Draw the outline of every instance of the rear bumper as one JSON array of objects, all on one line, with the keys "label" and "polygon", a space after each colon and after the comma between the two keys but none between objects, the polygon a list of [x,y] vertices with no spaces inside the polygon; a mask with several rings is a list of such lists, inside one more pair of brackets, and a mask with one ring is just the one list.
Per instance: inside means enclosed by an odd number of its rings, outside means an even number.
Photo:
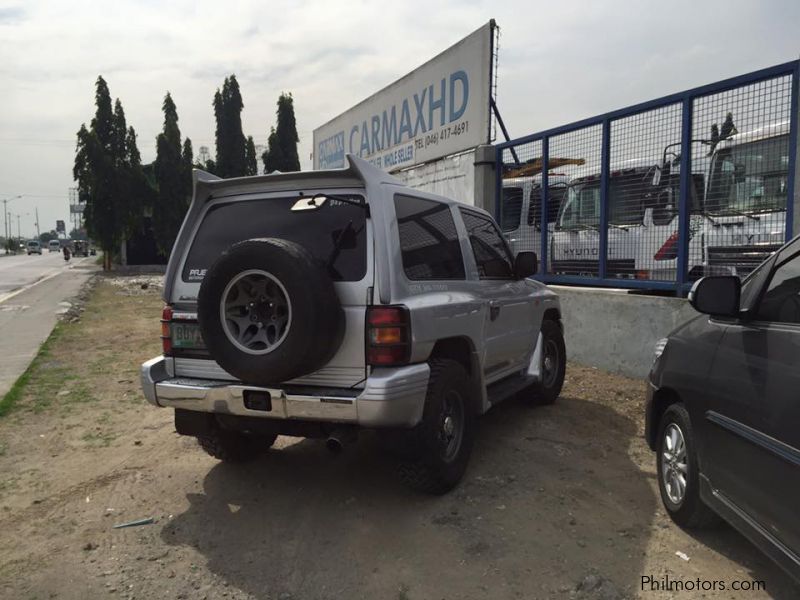
[{"label": "rear bumper", "polygon": [[[144,363],[141,368],[141,381],[144,394],[148,401],[156,406],[178,408],[186,410],[272,419],[312,420],[353,424],[368,427],[413,427],[421,420],[430,372],[428,364],[419,364],[396,368],[375,368],[362,389],[344,388],[326,389],[303,388],[301,392],[287,389],[260,387],[222,381],[177,377],[171,372],[169,359],[158,357]],[[249,409],[244,399],[252,392],[269,393],[272,407],[268,410]]]}]

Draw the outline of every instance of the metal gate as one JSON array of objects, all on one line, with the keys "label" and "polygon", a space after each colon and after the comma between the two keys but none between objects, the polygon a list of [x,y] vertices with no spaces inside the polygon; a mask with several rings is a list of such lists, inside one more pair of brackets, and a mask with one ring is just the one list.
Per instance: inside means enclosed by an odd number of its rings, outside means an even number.
[{"label": "metal gate", "polygon": [[684,294],[693,281],[706,274],[735,274],[744,276],[792,235],[797,135],[799,61],[793,61],[498,144],[495,214],[514,251],[536,251],[540,259],[539,280],[556,283],[669,290]]}]

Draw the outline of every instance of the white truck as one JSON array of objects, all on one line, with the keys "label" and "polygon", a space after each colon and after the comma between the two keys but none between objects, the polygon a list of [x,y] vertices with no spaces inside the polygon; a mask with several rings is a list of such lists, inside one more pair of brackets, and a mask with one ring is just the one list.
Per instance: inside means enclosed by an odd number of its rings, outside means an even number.
[{"label": "white truck", "polygon": [[[731,135],[717,144],[710,158],[707,177],[693,173],[688,253],[688,278],[692,281],[709,274],[732,274],[744,277],[785,242],[786,230],[786,206],[788,194],[789,148],[789,121]],[[645,279],[675,281],[677,275],[679,174],[673,172],[656,181],[657,191],[650,193],[654,200],[645,211],[636,266],[638,276]],[[697,192],[703,185],[704,178],[705,194]]]},{"label": "white truck", "polygon": [[[599,166],[593,166],[572,177],[569,182],[566,197],[561,207],[555,227],[550,239],[550,258],[551,272],[555,274],[598,277],[599,271],[600,243],[600,195],[601,171]],[[644,213],[644,198],[652,184],[653,160],[633,159],[611,165],[609,175],[608,202],[608,233],[606,271],[607,277],[618,278],[632,278],[636,276],[635,265]]]},{"label": "white truck", "polygon": [[[503,194],[500,219],[503,232],[507,239],[514,255],[524,251],[531,251],[540,254],[542,222],[541,214],[542,198],[542,175],[518,177],[503,180]],[[551,233],[566,194],[569,177],[562,174],[548,174],[548,194],[547,225]]]}]

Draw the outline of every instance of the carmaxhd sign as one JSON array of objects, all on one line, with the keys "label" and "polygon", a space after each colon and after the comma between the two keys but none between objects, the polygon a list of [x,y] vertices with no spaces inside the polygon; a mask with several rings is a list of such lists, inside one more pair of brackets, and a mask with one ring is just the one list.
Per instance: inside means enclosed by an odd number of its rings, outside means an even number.
[{"label": "carmaxhd sign", "polygon": [[354,153],[388,172],[460,152],[487,142],[489,137],[491,67],[495,24],[492,20],[484,26],[409,74],[314,131],[314,169],[343,167],[345,153]]}]

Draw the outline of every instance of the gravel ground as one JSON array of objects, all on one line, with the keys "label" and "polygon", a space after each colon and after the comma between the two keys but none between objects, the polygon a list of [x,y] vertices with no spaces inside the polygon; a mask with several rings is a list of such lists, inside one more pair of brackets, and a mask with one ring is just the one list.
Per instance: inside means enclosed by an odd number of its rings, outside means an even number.
[{"label": "gravel ground", "polygon": [[[226,598],[321,599],[325,598],[446,599],[497,598],[798,598],[800,591],[787,576],[729,527],[691,534],[676,527],[665,515],[656,492],[654,457],[642,440],[643,383],[571,363],[563,395],[554,406],[533,408],[515,400],[498,406],[484,417],[466,480],[453,492],[437,499],[411,493],[394,480],[392,461],[380,452],[375,434],[365,436],[339,456],[329,455],[321,441],[283,437],[257,462],[240,466],[220,464],[203,454],[192,440],[175,435],[170,412],[147,405],[138,390],[138,364],[159,352],[159,278],[102,277],[76,320],[62,324],[45,357],[39,359],[20,405],[0,422],[0,598]],[[766,591],[671,592],[642,590],[642,577],[688,581],[765,581]],[[153,523],[119,530],[112,525],[150,517]]]}]

